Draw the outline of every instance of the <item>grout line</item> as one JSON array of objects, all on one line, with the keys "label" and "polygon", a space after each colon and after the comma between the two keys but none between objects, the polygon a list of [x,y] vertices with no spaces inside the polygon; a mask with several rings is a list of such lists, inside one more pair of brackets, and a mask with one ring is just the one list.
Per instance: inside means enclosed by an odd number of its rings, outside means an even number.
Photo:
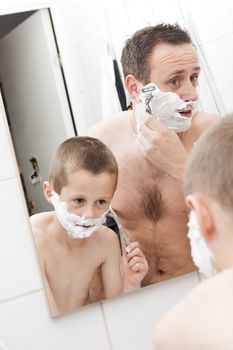
[{"label": "grout line", "polygon": [[31,292],[24,293],[20,295],[12,297],[6,299],[0,300],[0,305],[6,303],[20,299],[24,298],[31,295],[35,294],[39,292],[42,292],[43,291],[42,287],[41,289],[38,289]]},{"label": "grout line", "polygon": [[107,321],[103,305],[103,302],[100,302],[100,306],[101,312],[103,317],[104,325],[106,332],[109,345],[109,350],[113,350],[112,344],[109,332],[109,327],[108,329]]},{"label": "grout line", "polygon": [[0,184],[6,182],[13,180],[17,180],[18,179],[17,176],[12,176],[10,177],[5,178],[1,179],[0,180]]}]

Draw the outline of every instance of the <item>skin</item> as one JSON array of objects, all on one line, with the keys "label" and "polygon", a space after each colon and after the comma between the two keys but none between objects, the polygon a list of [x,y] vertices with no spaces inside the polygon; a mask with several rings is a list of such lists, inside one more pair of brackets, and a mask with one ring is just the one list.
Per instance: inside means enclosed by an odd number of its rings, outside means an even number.
[{"label": "skin", "polygon": [[233,321],[232,313],[233,303],[232,299],[233,287],[233,260],[232,256],[233,240],[231,229],[232,225],[232,216],[229,210],[224,209],[218,202],[207,197],[196,193],[187,198],[187,203],[196,213],[201,232],[206,242],[214,257],[213,262],[213,266],[218,273],[213,277],[203,282],[199,285],[185,298],[163,317],[155,328],[154,343],[154,349],[159,350],[192,350],[201,349],[206,350],[231,349],[233,341],[232,325]]},{"label": "skin", "polygon": [[[130,238],[139,242],[140,246],[146,257],[149,265],[149,270],[142,283],[143,286],[151,284],[193,271],[194,267],[191,257],[189,243],[187,239],[187,213],[182,191],[182,181],[183,169],[186,158],[193,145],[205,129],[217,120],[216,116],[201,112],[185,111],[184,115],[189,118],[192,114],[192,125],[188,131],[176,134],[157,121],[154,117],[145,114],[144,123],[141,128],[141,147],[135,142],[135,119],[134,110],[122,113],[114,118],[102,122],[94,126],[87,134],[98,138],[108,145],[113,152],[117,160],[119,168],[119,176],[118,185],[112,203],[113,208],[118,214]],[[149,60],[150,70],[150,81],[155,83],[164,92],[171,91],[177,93],[182,99],[195,101],[197,97],[198,76],[200,69],[196,52],[191,44],[176,45],[160,44],[154,48]],[[134,108],[135,100],[142,85],[131,73],[125,79],[125,85],[132,99]],[[149,218],[143,209],[146,204],[152,214]],[[155,198],[160,198],[160,211],[157,207]]]},{"label": "skin", "polygon": [[[55,212],[47,212],[34,215],[30,218],[42,272],[51,312],[54,317],[92,302],[90,288],[93,278],[99,268],[103,286],[104,298],[112,298],[122,293],[125,287],[124,283],[125,279],[131,288],[138,287],[147,270],[147,264],[137,242],[132,243],[130,256],[125,252],[125,258],[130,274],[128,280],[125,275],[122,280],[121,268],[121,259],[119,242],[115,233],[103,225],[89,237],[84,239],[71,239],[57,219]],[[116,187],[116,175],[105,173],[95,175],[85,170],[79,170],[67,175],[67,183],[62,189],[59,195],[61,201],[67,202],[68,212],[88,218],[98,218],[108,209]],[[50,200],[53,187],[46,181],[43,186],[46,199]]]}]

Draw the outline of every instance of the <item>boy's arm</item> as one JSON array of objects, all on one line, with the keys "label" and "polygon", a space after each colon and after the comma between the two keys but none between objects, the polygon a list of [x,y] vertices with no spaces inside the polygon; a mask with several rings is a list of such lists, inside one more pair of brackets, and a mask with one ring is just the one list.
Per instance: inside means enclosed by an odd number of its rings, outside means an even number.
[{"label": "boy's arm", "polygon": [[48,302],[51,315],[55,317],[59,315],[59,311],[52,293],[46,273],[46,244],[44,241],[43,236],[43,232],[42,232],[36,228],[33,224],[33,220],[31,217],[31,224],[35,245],[37,254],[39,262],[41,274],[42,274],[43,282]]},{"label": "boy's arm", "polygon": [[60,314],[60,313],[54,298],[46,275],[45,266],[45,264],[44,263],[42,267],[41,265],[41,269],[44,285],[45,291],[46,293],[49,306],[50,312],[53,317],[59,316]]},{"label": "boy's arm", "polygon": [[106,255],[103,263],[101,267],[102,278],[103,282],[104,294],[105,298],[111,298],[116,296],[122,293],[123,289],[123,281],[120,268],[120,264],[121,258],[119,241],[116,234],[109,228],[104,228],[109,232],[105,232],[105,241],[106,245],[104,247]]},{"label": "boy's arm", "polygon": [[141,283],[143,279],[148,271],[148,263],[145,256],[141,250],[138,242],[131,242],[126,248],[124,241],[122,239],[122,256],[123,288],[124,292],[128,292],[137,289],[141,287]]}]

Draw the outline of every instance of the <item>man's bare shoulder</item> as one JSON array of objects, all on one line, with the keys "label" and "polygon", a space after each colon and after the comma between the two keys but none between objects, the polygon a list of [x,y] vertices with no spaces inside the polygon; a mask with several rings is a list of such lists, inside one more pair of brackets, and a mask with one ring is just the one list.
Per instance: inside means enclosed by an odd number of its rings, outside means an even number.
[{"label": "man's bare shoulder", "polygon": [[203,133],[207,128],[216,122],[220,120],[221,117],[215,114],[213,114],[201,111],[195,111],[193,117],[193,122],[192,124],[193,126],[197,131],[199,135]]},{"label": "man's bare shoulder", "polygon": [[110,119],[100,121],[99,123],[95,124],[88,130],[87,135],[93,137],[95,137],[101,139],[105,139],[112,136],[109,136],[113,134],[114,134],[124,126],[127,121],[129,117],[129,112],[126,111],[121,113]]},{"label": "man's bare shoulder", "polygon": [[[228,269],[212,278],[201,283],[179,303],[166,314],[155,328],[155,344],[156,350],[181,350],[201,348],[201,343],[198,348],[197,344],[200,340],[204,349],[204,342],[205,343],[210,341],[207,334],[207,328],[211,333],[220,331],[223,317],[232,323],[233,321],[233,315],[230,315],[229,310],[232,310],[233,304],[232,298],[233,288],[233,269]],[[211,347],[205,347],[205,349],[211,349]]]}]

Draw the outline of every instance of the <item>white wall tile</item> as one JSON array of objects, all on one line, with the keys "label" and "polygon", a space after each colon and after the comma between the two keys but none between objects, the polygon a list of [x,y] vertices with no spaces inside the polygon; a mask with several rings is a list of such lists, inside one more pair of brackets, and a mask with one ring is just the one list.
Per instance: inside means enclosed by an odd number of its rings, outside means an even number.
[{"label": "white wall tile", "polygon": [[226,37],[205,45],[202,47],[212,75],[217,89],[221,98],[226,111],[226,113],[232,113],[233,111],[232,84],[233,78],[232,60],[233,54],[233,34]]},{"label": "white wall tile", "polygon": [[188,2],[182,1],[188,5],[189,15],[188,19],[193,27],[196,33],[199,44],[204,44],[216,40],[233,32],[233,27],[232,14],[230,9],[229,0],[214,1],[210,0],[204,0],[206,1],[198,0],[189,0]]},{"label": "white wall tile", "polygon": [[87,1],[83,0],[68,0],[64,1],[60,1],[58,4],[63,17],[63,19],[66,24],[66,30],[69,41],[70,47],[76,46],[81,42],[85,41],[95,34],[102,26],[104,17],[103,9],[100,1],[91,0]]},{"label": "white wall tile", "polygon": [[42,291],[23,298],[19,298],[7,303],[0,304],[0,340],[7,346],[9,350],[59,350],[110,350],[105,331],[101,310],[98,304],[88,306],[73,313],[54,319],[49,316],[46,303]]},{"label": "white wall tile", "polygon": [[72,48],[73,62],[74,70],[76,73],[76,78],[79,82],[78,84],[81,92],[94,87],[100,83],[101,71],[100,65],[100,61],[103,55],[107,49],[104,41],[101,37],[101,33],[99,32],[94,35],[88,38],[83,42]]},{"label": "white wall tile", "polygon": [[111,301],[105,301],[103,305],[112,345],[112,350],[124,350],[128,349],[141,350],[152,350],[153,331],[156,324],[163,314],[188,293],[192,288],[198,284],[197,273],[192,273],[186,275],[150,286]]},{"label": "white wall tile", "polygon": [[[103,116],[102,117],[101,96],[101,85],[96,87],[88,90],[80,94],[81,100],[82,100],[82,104],[83,112],[85,116],[85,121],[88,129],[94,124],[101,120]],[[108,96],[105,97],[108,98]]]},{"label": "white wall tile", "polygon": [[16,176],[16,163],[13,152],[13,148],[9,141],[10,141],[10,134],[7,123],[6,118],[5,112],[2,101],[1,96],[0,97],[0,157],[1,161],[0,174],[0,180],[5,178],[9,178],[15,176]]},{"label": "white wall tile", "polygon": [[0,301],[25,293],[42,288],[42,286],[39,269],[32,240],[25,204],[23,200],[21,191],[19,189],[19,185],[17,179],[5,181],[0,182],[0,202],[1,224],[0,259],[0,278],[1,282],[0,295]]}]

